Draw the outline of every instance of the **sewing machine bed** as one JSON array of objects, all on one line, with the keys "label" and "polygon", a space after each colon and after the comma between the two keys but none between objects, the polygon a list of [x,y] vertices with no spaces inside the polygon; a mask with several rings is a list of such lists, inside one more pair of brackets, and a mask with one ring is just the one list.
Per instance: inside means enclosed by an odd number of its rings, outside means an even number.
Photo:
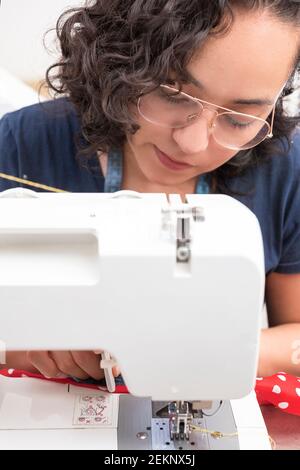
[{"label": "sewing machine bed", "polygon": [[192,433],[189,441],[171,441],[169,437],[168,420],[162,418],[152,419],[153,406],[158,407],[158,403],[146,398],[137,398],[130,395],[109,394],[105,392],[23,378],[18,380],[0,376],[0,449],[125,449],[137,450],[142,449],[172,450],[181,448],[186,450],[207,449],[270,449],[270,444],[262,416],[254,393],[242,399],[225,402],[215,415],[213,410],[218,408],[219,403],[214,403],[212,410],[207,410],[207,414],[214,414],[212,417],[204,417],[195,424],[202,428],[229,433],[237,433],[237,436],[216,439],[205,433]]}]

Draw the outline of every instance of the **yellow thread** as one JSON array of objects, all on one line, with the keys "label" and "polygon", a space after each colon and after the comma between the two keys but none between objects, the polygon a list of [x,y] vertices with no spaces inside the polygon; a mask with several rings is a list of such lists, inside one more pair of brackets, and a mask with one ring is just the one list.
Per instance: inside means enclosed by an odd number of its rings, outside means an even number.
[{"label": "yellow thread", "polygon": [[0,172],[0,178],[6,179],[12,181],[13,181],[30,186],[48,191],[52,192],[61,193],[68,193],[68,191],[63,190],[35,182],[17,177],[5,174]]},{"label": "yellow thread", "polygon": [[[218,431],[214,431],[203,428],[200,427],[195,425],[191,425],[190,427],[193,431],[200,432],[204,434],[210,434],[213,438],[218,439],[228,437],[234,437],[238,436],[238,432],[232,433],[226,433]],[[274,439],[269,435],[268,436],[269,440],[272,448],[272,450],[276,450],[276,443]]]},{"label": "yellow thread", "polygon": [[205,434],[209,434],[216,439],[227,437],[234,437],[238,436],[238,434],[237,432],[233,433],[224,433],[222,432],[209,430],[195,425],[191,425],[191,429],[197,432],[200,432]]}]

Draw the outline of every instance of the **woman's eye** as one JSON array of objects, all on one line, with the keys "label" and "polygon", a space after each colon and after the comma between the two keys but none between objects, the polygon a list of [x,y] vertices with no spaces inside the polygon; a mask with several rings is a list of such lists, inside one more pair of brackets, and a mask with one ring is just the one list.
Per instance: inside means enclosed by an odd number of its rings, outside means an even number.
[{"label": "woman's eye", "polygon": [[237,128],[245,128],[251,126],[253,122],[253,120],[251,121],[239,121],[234,119],[234,118],[227,116],[227,120],[232,127]]},{"label": "woman's eye", "polygon": [[188,101],[182,98],[176,98],[172,96],[168,95],[164,95],[166,96],[164,98],[169,102],[175,104],[183,104],[188,102]]},{"label": "woman's eye", "polygon": [[160,93],[161,98],[166,101],[170,103],[178,105],[181,104],[187,104],[191,101],[189,99],[184,97],[179,94],[174,93],[174,94],[169,93],[162,91]]},{"label": "woman's eye", "polygon": [[167,101],[168,102],[175,104],[185,104],[189,103],[189,101],[188,99],[183,97],[184,96],[177,95],[173,95],[165,93],[162,94],[163,99]]}]

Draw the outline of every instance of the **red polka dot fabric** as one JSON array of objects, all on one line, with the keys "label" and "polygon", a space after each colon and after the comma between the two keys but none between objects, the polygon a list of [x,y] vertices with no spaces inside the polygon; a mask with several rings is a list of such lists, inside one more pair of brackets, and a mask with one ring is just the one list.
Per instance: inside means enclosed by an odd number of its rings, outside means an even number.
[{"label": "red polka dot fabric", "polygon": [[[300,377],[296,377],[283,372],[279,372],[271,377],[257,378],[255,390],[259,404],[264,405],[272,405],[285,412],[300,416]],[[68,384],[75,386],[106,391],[105,387],[94,384],[79,383],[70,378],[47,379],[43,375],[28,373],[29,372],[13,369],[6,369],[1,371],[0,370],[0,375],[13,378],[30,378],[44,380],[57,383]],[[127,387],[124,385],[117,385],[116,388],[115,393],[128,393]]]},{"label": "red polka dot fabric", "polygon": [[259,404],[270,404],[285,412],[300,416],[300,378],[287,374],[284,372],[280,372],[272,376],[256,379],[256,388],[255,388]]},{"label": "red polka dot fabric", "polygon": [[[79,387],[107,391],[106,387],[95,384],[90,384],[78,382],[71,378],[61,378],[49,379],[39,374],[30,373],[22,370],[12,369],[6,369],[0,371],[0,375],[7,377],[14,378],[28,378],[44,380],[50,382],[58,383],[63,384],[67,384]],[[125,385],[117,385],[114,393],[129,393]]]}]

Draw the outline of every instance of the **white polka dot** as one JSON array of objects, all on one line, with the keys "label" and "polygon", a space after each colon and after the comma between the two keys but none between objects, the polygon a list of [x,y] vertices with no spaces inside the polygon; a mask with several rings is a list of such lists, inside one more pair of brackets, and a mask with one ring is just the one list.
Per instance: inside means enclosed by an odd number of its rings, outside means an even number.
[{"label": "white polka dot", "polygon": [[289,404],[290,403],[284,402],[280,402],[278,405],[278,406],[280,409],[284,409],[288,408]]},{"label": "white polka dot", "polygon": [[277,376],[281,381],[285,382],[286,381],[286,377],[283,375],[277,375]]},{"label": "white polka dot", "polygon": [[300,379],[297,379],[298,382],[300,382]]},{"label": "white polka dot", "polygon": [[281,393],[281,389],[278,385],[274,385],[274,386],[272,390],[273,393],[279,394]]},{"label": "white polka dot", "polygon": [[21,377],[24,378],[28,378],[28,376],[24,374],[22,374]]},{"label": "white polka dot", "polygon": [[15,370],[13,369],[8,369],[8,374],[11,375],[13,374]]},{"label": "white polka dot", "polygon": [[295,390],[297,395],[300,397],[300,388],[296,388]]},{"label": "white polka dot", "polygon": [[255,379],[258,381],[262,381],[264,379],[260,377],[259,377]]}]

